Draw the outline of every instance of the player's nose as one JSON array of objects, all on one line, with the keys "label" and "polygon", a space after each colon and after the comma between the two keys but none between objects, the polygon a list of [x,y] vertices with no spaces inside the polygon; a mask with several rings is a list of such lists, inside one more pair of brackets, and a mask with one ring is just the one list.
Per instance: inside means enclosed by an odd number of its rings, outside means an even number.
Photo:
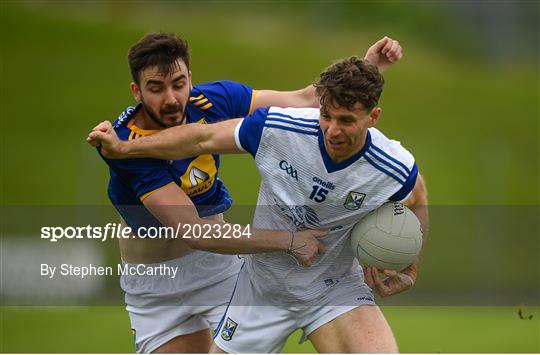
[{"label": "player's nose", "polygon": [[327,132],[326,132],[329,137],[332,138],[339,136],[341,131],[337,123],[333,121],[331,121],[328,125]]},{"label": "player's nose", "polygon": [[165,93],[164,102],[167,106],[168,105],[172,106],[177,104],[177,100],[173,90],[172,89],[168,89]]}]

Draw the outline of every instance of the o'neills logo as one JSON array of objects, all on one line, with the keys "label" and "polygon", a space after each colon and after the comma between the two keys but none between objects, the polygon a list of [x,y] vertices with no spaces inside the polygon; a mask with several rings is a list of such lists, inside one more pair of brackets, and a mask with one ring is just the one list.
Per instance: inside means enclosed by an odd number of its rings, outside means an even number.
[{"label": "o'neills logo", "polygon": [[318,177],[313,177],[313,182],[317,183],[317,184],[326,188],[329,190],[334,190],[335,188],[335,186],[333,182],[329,181],[325,181],[322,179]]}]

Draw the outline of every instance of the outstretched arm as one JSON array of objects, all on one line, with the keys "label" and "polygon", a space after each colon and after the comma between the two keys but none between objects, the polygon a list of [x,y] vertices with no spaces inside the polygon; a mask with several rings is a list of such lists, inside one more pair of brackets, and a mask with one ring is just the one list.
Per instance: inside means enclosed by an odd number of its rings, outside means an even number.
[{"label": "outstretched arm", "polygon": [[[313,262],[317,255],[324,252],[324,246],[317,238],[323,236],[326,232],[309,230],[292,233],[288,231],[278,231],[254,229],[246,233],[245,227],[237,225],[237,230],[244,231],[240,235],[232,238],[221,238],[219,234],[209,238],[184,238],[181,234],[176,242],[185,242],[192,248],[224,254],[242,254],[281,251],[287,252],[297,259],[298,263],[303,266],[310,266]],[[196,226],[210,226],[212,231],[222,231],[227,223],[207,220],[199,217],[196,209],[192,202],[183,190],[174,183],[170,183],[142,200],[144,205],[163,225],[177,228],[178,224]],[[232,231],[234,226],[230,225]]]},{"label": "outstretched arm", "polygon": [[169,128],[155,134],[130,141],[122,141],[117,136],[109,121],[104,121],[94,128],[87,138],[88,143],[101,149],[101,154],[110,159],[116,159],[150,157],[165,160],[177,160],[204,154],[245,153],[237,147],[234,136],[234,131],[241,119],[232,119],[213,124],[187,124]]},{"label": "outstretched arm", "polygon": [[[287,107],[319,107],[319,99],[316,95],[314,86],[310,85],[302,89],[294,91],[254,90],[253,109],[270,106]],[[381,73],[385,72],[390,66],[402,58],[402,49],[398,41],[385,37],[373,44],[366,52],[364,59],[376,66]]]}]

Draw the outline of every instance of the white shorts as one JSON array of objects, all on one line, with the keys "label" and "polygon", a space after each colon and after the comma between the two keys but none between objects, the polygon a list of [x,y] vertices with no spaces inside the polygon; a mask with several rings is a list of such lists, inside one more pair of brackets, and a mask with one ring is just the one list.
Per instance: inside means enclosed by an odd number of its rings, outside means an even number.
[{"label": "white shorts", "polygon": [[300,343],[304,342],[309,334],[318,328],[345,313],[359,306],[366,305],[375,305],[371,289],[359,279],[357,283],[339,283],[329,288],[327,293],[315,305],[299,307],[272,305],[260,294],[254,288],[245,267],[240,272],[231,300],[214,336],[214,341],[217,346],[228,353],[277,353],[281,351],[289,335],[297,329],[303,329],[303,334]]},{"label": "white shorts", "polygon": [[135,350],[139,353],[149,353],[177,336],[188,334],[210,328],[214,330],[217,326],[223,314],[230,299],[242,262],[237,256],[222,255],[201,251],[196,251],[180,258],[156,264],[145,264],[145,266],[156,266],[163,265],[177,268],[177,273],[174,278],[169,275],[139,276],[121,276],[121,286],[125,293],[126,308],[129,313],[131,324],[135,339]]}]

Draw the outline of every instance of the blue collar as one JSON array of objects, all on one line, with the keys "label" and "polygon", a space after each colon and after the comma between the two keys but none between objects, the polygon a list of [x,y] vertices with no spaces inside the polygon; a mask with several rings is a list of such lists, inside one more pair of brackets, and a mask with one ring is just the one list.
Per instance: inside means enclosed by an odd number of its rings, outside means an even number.
[{"label": "blue collar", "polygon": [[326,150],[324,143],[324,139],[322,131],[319,126],[318,135],[318,139],[319,147],[324,164],[328,173],[330,173],[341,170],[348,167],[362,157],[371,144],[371,136],[369,130],[367,132],[365,144],[359,152],[347,159],[341,162],[337,163],[333,162],[329,156]]}]

